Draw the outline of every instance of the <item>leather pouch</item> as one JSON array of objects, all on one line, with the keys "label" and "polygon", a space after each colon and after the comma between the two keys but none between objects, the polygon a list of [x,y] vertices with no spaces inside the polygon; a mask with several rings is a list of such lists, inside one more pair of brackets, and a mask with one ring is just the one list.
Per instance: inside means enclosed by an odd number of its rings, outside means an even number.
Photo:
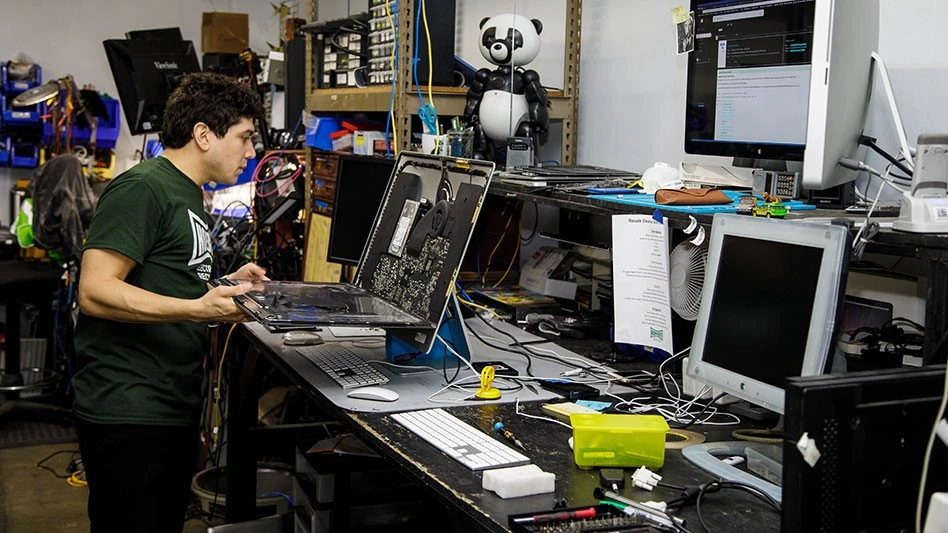
[{"label": "leather pouch", "polygon": [[712,205],[729,204],[733,202],[724,192],[718,189],[659,189],[655,194],[655,202],[662,205]]}]

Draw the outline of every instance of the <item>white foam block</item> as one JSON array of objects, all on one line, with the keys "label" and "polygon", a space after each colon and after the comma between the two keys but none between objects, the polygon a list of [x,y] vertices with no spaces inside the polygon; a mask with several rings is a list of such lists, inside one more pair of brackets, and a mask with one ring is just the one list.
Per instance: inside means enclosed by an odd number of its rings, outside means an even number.
[{"label": "white foam block", "polygon": [[555,484],[555,475],[543,471],[536,465],[527,465],[489,470],[484,472],[482,486],[486,490],[491,490],[503,499],[553,492]]}]

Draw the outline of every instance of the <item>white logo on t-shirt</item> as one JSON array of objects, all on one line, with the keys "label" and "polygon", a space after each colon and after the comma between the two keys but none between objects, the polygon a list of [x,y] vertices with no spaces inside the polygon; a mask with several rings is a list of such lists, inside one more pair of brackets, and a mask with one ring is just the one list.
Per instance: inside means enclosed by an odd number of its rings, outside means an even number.
[{"label": "white logo on t-shirt", "polygon": [[191,266],[203,263],[211,258],[211,242],[208,225],[203,216],[199,216],[190,210],[188,210],[190,224],[192,232],[192,254],[187,266]]}]

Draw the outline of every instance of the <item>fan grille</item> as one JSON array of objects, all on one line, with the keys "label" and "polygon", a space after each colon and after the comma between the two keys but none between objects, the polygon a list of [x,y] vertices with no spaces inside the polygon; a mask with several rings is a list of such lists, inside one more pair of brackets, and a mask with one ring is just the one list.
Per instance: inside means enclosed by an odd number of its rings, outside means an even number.
[{"label": "fan grille", "polygon": [[697,246],[687,240],[674,248],[670,255],[669,261],[670,269],[670,301],[672,309],[685,320],[696,321],[700,307],[701,295],[704,282],[708,251],[705,246]]}]

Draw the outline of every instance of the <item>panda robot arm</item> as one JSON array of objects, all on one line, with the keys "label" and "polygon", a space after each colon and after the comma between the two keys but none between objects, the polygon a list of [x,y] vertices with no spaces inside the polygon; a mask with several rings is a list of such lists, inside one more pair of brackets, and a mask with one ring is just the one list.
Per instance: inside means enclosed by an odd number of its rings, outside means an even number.
[{"label": "panda robot arm", "polygon": [[480,25],[480,50],[485,59],[498,67],[493,70],[481,69],[476,73],[467,94],[465,117],[474,130],[474,149],[477,157],[494,160],[495,144],[506,143],[508,137],[515,136],[533,137],[546,132],[549,124],[549,102],[546,91],[542,86],[538,74],[532,70],[524,70],[522,66],[535,59],[539,51],[542,23],[535,19],[531,20],[521,15],[506,13],[483,19]]}]

